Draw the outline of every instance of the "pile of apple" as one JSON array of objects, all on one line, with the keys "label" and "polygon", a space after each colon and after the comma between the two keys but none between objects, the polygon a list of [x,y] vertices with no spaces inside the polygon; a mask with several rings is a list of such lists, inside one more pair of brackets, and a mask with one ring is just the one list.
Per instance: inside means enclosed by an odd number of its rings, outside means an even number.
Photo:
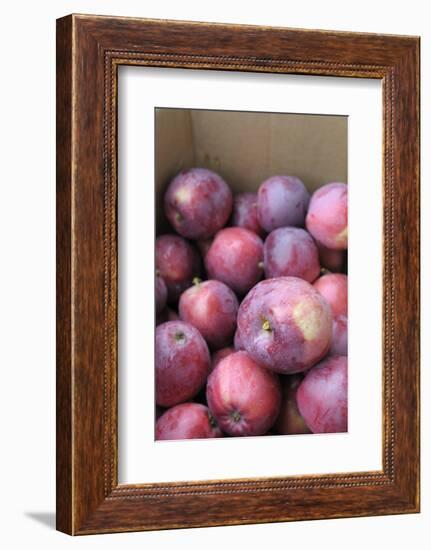
[{"label": "pile of apple", "polygon": [[330,183],[322,186],[311,196],[302,182],[294,176],[274,176],[263,182],[256,193],[240,193],[233,197],[229,185],[217,174],[202,167],[180,172],[170,183],[164,197],[165,214],[175,233],[161,235],[156,240],[156,302],[157,324],[155,342],[156,439],[181,439],[284,434],[345,432],[347,428],[347,187],[345,183]]}]

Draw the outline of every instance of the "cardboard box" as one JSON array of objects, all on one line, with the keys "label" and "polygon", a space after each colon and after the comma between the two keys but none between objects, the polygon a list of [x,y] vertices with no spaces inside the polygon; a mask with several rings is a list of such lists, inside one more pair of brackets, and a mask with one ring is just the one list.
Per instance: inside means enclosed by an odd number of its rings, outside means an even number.
[{"label": "cardboard box", "polygon": [[347,128],[348,120],[346,116],[226,111],[158,108],[155,113],[156,145],[155,156],[157,233],[168,231],[169,227],[163,213],[163,198],[164,192],[171,179],[181,170],[193,167],[204,167],[216,171],[226,180],[233,192],[256,191],[262,181],[271,176],[281,174],[298,176],[311,192],[328,182],[347,182]]}]

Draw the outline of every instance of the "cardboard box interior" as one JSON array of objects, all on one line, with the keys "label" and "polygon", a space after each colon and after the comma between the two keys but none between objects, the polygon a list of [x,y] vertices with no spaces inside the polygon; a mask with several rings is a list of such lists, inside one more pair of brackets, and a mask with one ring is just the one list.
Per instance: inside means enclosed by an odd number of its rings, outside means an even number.
[{"label": "cardboard box interior", "polygon": [[256,191],[262,181],[273,175],[283,174],[298,176],[311,192],[328,182],[347,182],[347,128],[348,120],[345,116],[201,110],[157,108],[155,114],[155,136],[156,140],[155,157],[156,215],[157,233],[168,231],[169,227],[163,214],[163,194],[169,182],[179,171],[193,167],[206,167],[219,173],[230,186],[233,192]]}]

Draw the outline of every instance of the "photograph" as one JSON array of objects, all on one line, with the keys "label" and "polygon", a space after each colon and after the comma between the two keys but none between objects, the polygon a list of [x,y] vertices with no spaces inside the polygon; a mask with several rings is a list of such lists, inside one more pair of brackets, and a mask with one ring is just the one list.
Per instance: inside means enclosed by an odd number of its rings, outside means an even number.
[{"label": "photograph", "polygon": [[312,114],[166,108],[155,107],[155,269],[155,440],[179,440],[230,437],[340,433],[348,431],[348,163],[348,116]]}]

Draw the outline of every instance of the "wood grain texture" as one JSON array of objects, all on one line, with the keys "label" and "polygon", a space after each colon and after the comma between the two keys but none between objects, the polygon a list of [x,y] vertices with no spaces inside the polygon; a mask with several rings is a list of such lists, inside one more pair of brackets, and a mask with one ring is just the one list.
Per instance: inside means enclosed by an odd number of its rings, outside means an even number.
[{"label": "wood grain texture", "polygon": [[[73,534],[325,518],[415,512],[419,510],[419,92],[419,38],[410,37],[300,30],[276,28],[86,16],[69,16],[58,21],[57,214],[58,293],[57,338],[57,529]],[[117,67],[122,64],[165,67],[340,76],[381,79],[383,84],[384,124],[384,168],[383,385],[383,471],[327,475],[134,485],[118,485],[117,468],[117,246],[116,223],[117,176]]]}]

